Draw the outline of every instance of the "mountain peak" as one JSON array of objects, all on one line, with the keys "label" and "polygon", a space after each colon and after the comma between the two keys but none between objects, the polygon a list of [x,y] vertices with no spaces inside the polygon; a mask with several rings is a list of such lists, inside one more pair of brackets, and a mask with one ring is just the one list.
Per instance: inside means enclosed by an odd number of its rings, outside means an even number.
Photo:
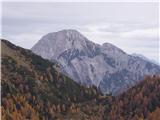
[{"label": "mountain peak", "polygon": [[43,51],[43,53],[42,54],[38,54],[40,55],[44,58],[51,59],[51,57],[57,58],[60,54],[69,50],[69,51],[74,50],[83,51],[87,50],[91,46],[92,42],[90,41],[79,32],[77,30],[71,29],[66,29],[56,32],[49,33],[41,38],[41,39],[37,44],[32,47],[32,49],[35,53],[39,53],[39,51]]},{"label": "mountain peak", "polygon": [[[144,75],[149,74],[154,74],[159,73],[160,69],[159,66],[154,66],[154,65],[139,58],[132,57],[117,47],[109,43],[104,43],[102,46],[94,43],[88,39],[76,30],[70,29],[66,29],[58,32],[51,33],[43,37],[32,49],[33,52],[43,57],[52,61],[57,61],[60,65],[65,74],[66,74],[78,82],[87,85],[94,85],[98,87],[105,93],[112,92],[113,94],[125,89],[128,84],[134,85],[138,79],[141,79]],[[116,84],[118,80],[119,84],[119,89]]]},{"label": "mountain peak", "polygon": [[[59,38],[60,37],[64,37],[68,40],[72,40],[75,39],[76,41],[76,38],[85,38],[80,32],[74,29],[65,29],[55,32],[48,33],[48,34],[44,36],[45,39],[48,38],[50,39],[50,38],[54,38],[55,36]],[[53,40],[58,40],[56,39],[52,39]],[[64,38],[63,40],[65,40]]]}]

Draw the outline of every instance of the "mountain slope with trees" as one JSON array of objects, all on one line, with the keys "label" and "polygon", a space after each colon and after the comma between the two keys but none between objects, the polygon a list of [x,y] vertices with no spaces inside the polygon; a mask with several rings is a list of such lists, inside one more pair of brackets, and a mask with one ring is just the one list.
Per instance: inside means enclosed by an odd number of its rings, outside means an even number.
[{"label": "mountain slope with trees", "polygon": [[2,117],[3,120],[23,120],[27,119],[36,120],[61,120],[65,119],[68,120],[75,119],[79,120],[84,119],[91,119],[95,120],[95,119],[99,120],[103,119],[103,106],[98,102],[101,98],[102,94],[95,86],[89,87],[82,86],[75,82],[71,79],[64,75],[59,72],[59,66],[55,64],[41,58],[41,57],[34,54],[29,50],[24,49],[14,45],[9,42],[5,40],[1,40],[2,58],[2,77],[1,81],[2,91],[1,93],[2,97],[1,105]]},{"label": "mountain slope with trees", "polygon": [[158,76],[147,76],[144,80],[135,86],[114,99],[110,103],[111,107],[108,109],[106,109],[106,120],[160,120],[160,77]]}]

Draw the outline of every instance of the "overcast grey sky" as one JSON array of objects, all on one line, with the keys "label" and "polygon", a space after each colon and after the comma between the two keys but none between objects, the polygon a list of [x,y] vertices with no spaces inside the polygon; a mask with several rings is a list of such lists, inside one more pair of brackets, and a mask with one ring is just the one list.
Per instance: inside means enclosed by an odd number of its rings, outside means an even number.
[{"label": "overcast grey sky", "polygon": [[15,3],[7,2],[2,3],[2,37],[5,38],[18,45],[25,48],[30,48],[44,35],[50,32],[58,31],[64,29],[76,29],[84,35],[90,40],[97,43],[102,44],[106,42],[112,43],[126,52],[130,54],[133,53],[137,53],[142,54],[147,57],[155,60],[160,63],[159,56],[159,38],[158,33],[159,28],[158,24],[159,20],[158,11],[158,3],[153,2],[147,3],[143,2],[139,3],[128,2],[100,3],[48,3],[27,3],[13,2]]}]

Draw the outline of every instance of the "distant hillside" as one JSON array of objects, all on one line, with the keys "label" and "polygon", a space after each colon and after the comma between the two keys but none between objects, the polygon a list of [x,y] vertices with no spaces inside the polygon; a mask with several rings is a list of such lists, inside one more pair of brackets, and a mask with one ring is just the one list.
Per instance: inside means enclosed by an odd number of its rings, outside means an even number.
[{"label": "distant hillside", "polygon": [[144,78],[146,79],[140,83],[127,91],[121,95],[114,99],[110,103],[111,107],[107,109],[106,110],[106,120],[160,120],[160,77],[155,76],[151,77],[147,76],[149,77]]},{"label": "distant hillside", "polygon": [[1,102],[2,120],[28,120],[26,119],[35,120],[79,120],[103,120],[103,106],[98,102],[101,98],[101,92],[94,86],[89,88],[82,86],[78,84],[68,77],[60,73],[59,66],[55,64],[41,58],[41,57],[34,54],[29,50],[24,49],[14,45],[9,42],[5,40],[1,40],[2,60],[2,74],[1,85],[2,89],[1,94],[2,100]]},{"label": "distant hillside", "polygon": [[156,61],[152,59],[150,59],[146,57],[143,55],[135,53],[131,54],[132,56],[139,57],[145,60],[153,63],[160,66],[160,64]]}]

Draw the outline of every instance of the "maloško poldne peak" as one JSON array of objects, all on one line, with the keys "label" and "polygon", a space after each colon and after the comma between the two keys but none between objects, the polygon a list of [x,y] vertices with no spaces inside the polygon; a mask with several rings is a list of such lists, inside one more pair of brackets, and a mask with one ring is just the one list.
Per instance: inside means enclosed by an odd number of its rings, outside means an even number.
[{"label": "malo\u0161ko poldne peak", "polygon": [[60,66],[62,72],[73,79],[78,83],[88,85],[86,86],[94,85],[101,89],[104,94],[109,93],[116,95],[124,91],[128,88],[134,85],[139,81],[143,79],[145,75],[149,75],[160,74],[160,66],[143,59],[139,57],[133,56],[126,53],[117,47],[109,43],[105,43],[101,45],[94,43],[88,39],[76,30],[68,29],[69,30],[64,30],[56,32],[50,33],[44,36],[33,46],[31,50],[36,54],[41,56],[44,58],[49,60],[53,62],[57,62]]}]

